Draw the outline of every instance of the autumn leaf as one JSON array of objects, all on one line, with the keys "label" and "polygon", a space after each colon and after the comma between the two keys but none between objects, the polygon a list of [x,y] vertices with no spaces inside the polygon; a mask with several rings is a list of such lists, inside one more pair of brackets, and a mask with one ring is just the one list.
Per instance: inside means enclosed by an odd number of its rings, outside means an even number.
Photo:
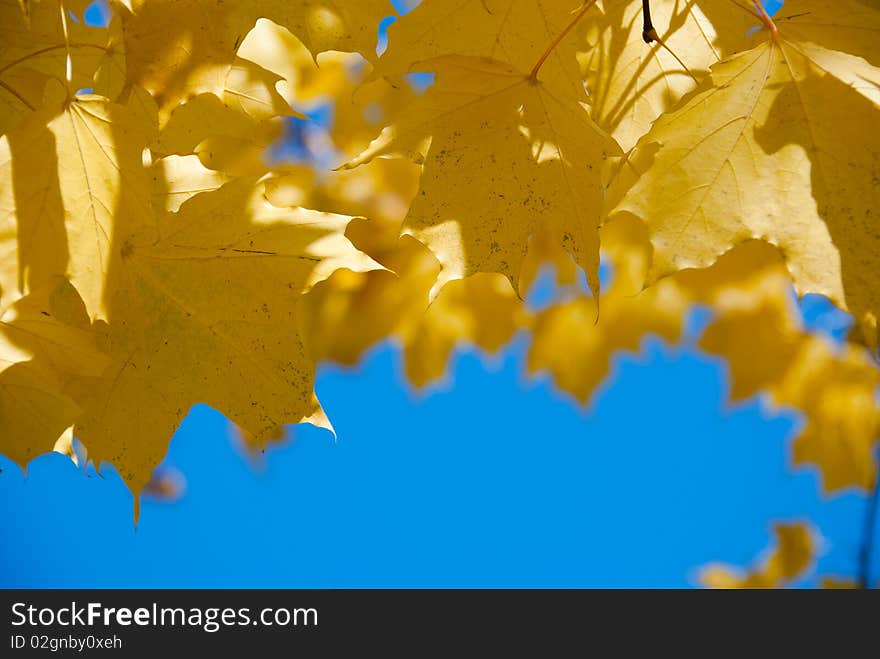
[{"label": "autumn leaf", "polygon": [[227,106],[215,95],[206,93],[194,97],[175,108],[151,145],[154,156],[180,155],[196,155],[205,167],[235,176],[259,176],[270,170],[264,152],[282,135],[283,127],[279,121],[273,118],[261,121]]},{"label": "autumn leaf", "polygon": [[630,150],[661,114],[668,111],[705,76],[710,66],[741,49],[746,42],[747,31],[756,24],[754,15],[730,0],[687,0],[675,2],[654,2],[651,6],[653,24],[661,40],[647,45],[643,37],[642,3],[638,0],[605,0],[600,18],[586,23],[586,45],[579,54],[590,95],[591,113],[596,122],[611,133],[624,150]]},{"label": "autumn leaf", "polygon": [[[620,188],[631,187],[613,212],[629,211],[647,221],[655,251],[650,281],[685,268],[706,267],[734,245],[756,237],[780,247],[799,293],[821,293],[855,314],[870,345],[876,349],[878,304],[875,259],[879,247],[875,211],[880,201],[877,131],[879,71],[862,58],[822,46],[821,37],[838,29],[833,16],[845,15],[851,8],[860,12],[863,32],[880,31],[880,12],[866,10],[851,0],[840,3],[831,18],[816,9],[828,8],[828,3],[802,0],[785,4],[788,12],[803,12],[811,17],[778,22],[778,32],[765,33],[765,42],[713,67],[710,81],[680,107],[659,119],[640,143],[616,182]],[[865,39],[858,39],[856,51],[868,46]],[[803,41],[802,33],[819,42]]]},{"label": "autumn leaf", "polygon": [[577,59],[577,39],[562,39],[548,52],[548,46],[569,29],[577,26],[575,21],[582,11],[587,18],[600,15],[594,1],[568,0],[427,0],[389,26],[389,46],[377,64],[376,75],[395,76],[415,71],[434,71],[430,61],[454,56],[496,60],[515,70],[528,73],[544,55],[548,55],[541,68],[541,79],[565,96],[580,101],[587,101]]},{"label": "autumn leaf", "polygon": [[445,377],[454,348],[463,345],[477,347],[489,354],[495,353],[508,343],[520,328],[528,324],[528,315],[508,282],[498,274],[483,273],[446,284],[426,310],[412,323],[400,329],[403,346],[405,372],[410,382],[417,388],[423,388]]},{"label": "autumn leaf", "polygon": [[237,49],[259,18],[267,18],[288,29],[315,55],[326,50],[354,51],[374,60],[379,20],[394,13],[389,0],[363,0],[355,3],[342,0],[259,0],[244,2],[226,2],[222,0],[175,0],[172,14],[163,0],[135,0],[124,4],[118,1],[113,4],[123,15],[128,80],[144,87],[155,96],[163,108],[170,109],[189,97],[208,92],[221,96],[235,61]]},{"label": "autumn leaf", "polygon": [[5,259],[0,269],[0,285],[5,296],[37,289],[57,275],[68,275],[93,317],[107,319],[106,280],[114,249],[115,219],[119,215],[134,223],[147,223],[151,215],[148,181],[142,165],[142,154],[148,135],[126,109],[99,96],[87,95],[69,99],[59,83],[53,82],[47,86],[47,96],[43,109],[31,115],[19,128],[0,139],[0,174],[7,183],[0,190],[0,239],[15,258]]},{"label": "autumn leaf", "polygon": [[386,266],[389,270],[358,273],[341,269],[316,286],[303,300],[304,334],[315,357],[354,366],[368,348],[420,320],[429,304],[429,293],[437,278],[440,266],[433,254],[419,242],[409,236],[396,237],[396,226],[391,246],[376,244],[381,232],[374,221],[356,219],[349,226],[347,232],[354,244]]},{"label": "autumn leaf", "polygon": [[384,339],[395,340],[403,348],[405,376],[418,389],[444,378],[455,347],[468,344],[492,353],[506,345],[517,331],[528,326],[528,314],[507,281],[498,275],[478,275],[446,284],[432,302],[429,296],[440,271],[440,264],[430,251],[409,235],[390,240],[377,223],[358,218],[350,223],[346,233],[354,245],[387,267],[388,271],[355,272],[340,270],[313,288],[303,300],[302,313],[304,332],[310,351],[315,357],[346,365],[355,365],[368,348]]},{"label": "autumn leaf", "polygon": [[591,286],[598,291],[598,223],[603,191],[600,171],[606,158],[619,152],[616,144],[595,125],[576,99],[570,99],[504,64],[486,59],[447,57],[432,61],[438,77],[427,93],[346,167],[353,167],[388,155],[406,155],[424,163],[419,192],[410,208],[403,228],[434,251],[444,268],[437,285],[480,272],[504,273],[517,290],[520,270],[530,237],[541,230],[551,231],[585,271]]},{"label": "autumn leaf", "polygon": [[657,284],[669,286],[672,281],[691,302],[709,305],[714,314],[699,340],[699,347],[709,354],[723,357],[729,371],[730,397],[734,403],[765,393],[772,409],[798,409],[804,420],[793,434],[792,457],[796,465],[818,465],[825,492],[834,492],[846,487],[870,488],[876,478],[877,466],[874,454],[880,434],[880,410],[875,393],[880,380],[880,373],[864,347],[853,345],[836,346],[829,339],[806,330],[784,263],[775,249],[761,241],[750,241],[725,254],[711,268],[684,271]]},{"label": "autumn leaf", "polygon": [[231,179],[226,174],[206,168],[196,155],[181,156],[170,155],[156,160],[151,166],[152,182],[152,191],[151,198],[153,207],[158,211],[169,211],[176,212],[184,202],[198,194],[215,190]]},{"label": "autumn leaf", "polygon": [[81,410],[66,391],[66,384],[72,377],[101,374],[109,360],[101,349],[97,332],[93,329],[81,299],[71,285],[61,278],[56,278],[44,287],[20,299],[0,313],[0,447],[3,453],[23,465],[37,455],[52,450],[66,428],[71,427]]},{"label": "autumn leaf", "polygon": [[713,588],[744,588],[748,589],[784,587],[802,576],[815,561],[816,541],[812,528],[807,523],[796,523],[788,524],[780,523],[774,525],[775,546],[767,552],[766,556],[749,569],[742,570],[721,564],[712,564],[701,569],[698,580],[702,585]]},{"label": "autumn leaf", "polygon": [[[92,86],[93,76],[106,57],[107,31],[83,25],[65,14],[63,10],[75,11],[81,16],[87,2],[78,2],[51,0],[36,0],[29,2],[25,13],[17,0],[1,0],[0,5],[0,136],[13,129],[32,112],[41,107],[44,88],[49,80],[54,79],[69,84],[71,91]],[[68,81],[68,58],[70,62],[70,76]]]},{"label": "autumn leaf", "polygon": [[112,363],[98,378],[80,378],[74,389],[85,411],[76,424],[76,433],[89,448],[91,459],[112,462],[132,489],[137,492],[164,455],[169,438],[192,404],[205,401],[256,436],[273,432],[280,424],[325,419],[313,394],[314,363],[296,330],[299,294],[341,267],[363,270],[379,267],[344,238],[343,232],[349,218],[300,209],[272,207],[253,180],[237,179],[212,192],[198,194],[183,204],[178,212],[158,217],[156,222],[129,228],[109,277],[110,320],[105,338]]},{"label": "autumn leaf", "polygon": [[846,52],[865,59],[875,66],[880,66],[880,52],[877,45],[877,4],[871,0],[791,0],[787,0],[774,18],[774,22],[784,34],[795,38],[800,42],[809,42],[822,45],[826,48]]},{"label": "autumn leaf", "polygon": [[[756,304],[752,308],[729,312],[711,324],[700,341],[701,347],[708,352],[725,357],[731,368],[732,396],[735,401],[767,390],[774,405],[800,409],[805,418],[804,426],[797,432],[792,448],[794,464],[818,464],[826,492],[835,491],[848,486],[870,489],[876,479],[877,467],[874,456],[880,431],[880,414],[875,393],[880,382],[880,373],[863,349],[850,346],[838,349],[825,339],[807,333],[780,308],[780,304],[791,304],[787,287],[779,294]],[[755,359],[755,354],[764,355],[763,359]]]},{"label": "autumn leaf", "polygon": [[602,292],[601,313],[597,313],[597,300],[592,297],[579,296],[552,304],[537,314],[532,326],[532,338],[528,354],[528,370],[533,374],[548,372],[558,386],[584,404],[590,400],[597,388],[609,375],[613,356],[620,352],[638,353],[646,336],[653,335],[673,344],[680,339],[686,310],[691,299],[671,281],[664,281],[645,291],[640,290],[650,257],[650,249],[643,227],[635,221],[618,221],[602,229],[602,243],[612,271],[610,287]]}]

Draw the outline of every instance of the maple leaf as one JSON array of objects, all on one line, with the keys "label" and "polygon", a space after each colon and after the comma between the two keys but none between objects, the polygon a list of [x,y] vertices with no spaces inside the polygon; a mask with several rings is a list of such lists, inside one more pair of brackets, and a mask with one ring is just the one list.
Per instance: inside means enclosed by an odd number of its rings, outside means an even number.
[{"label": "maple leaf", "polygon": [[872,487],[877,471],[874,455],[880,430],[880,413],[875,394],[880,381],[880,374],[864,350],[849,345],[840,350],[829,344],[827,340],[807,333],[794,320],[790,308],[792,304],[787,282],[776,273],[775,280],[785,284],[765,297],[756,294],[748,305],[737,310],[729,309],[706,329],[699,345],[706,351],[724,357],[730,365],[732,386],[731,397],[737,401],[767,390],[774,405],[799,409],[806,420],[797,433],[792,446],[794,464],[814,464],[819,466],[825,490],[831,492],[853,485],[865,489]]},{"label": "maple leaf", "polygon": [[151,213],[147,181],[142,164],[142,154],[148,135],[126,109],[99,96],[87,95],[69,99],[59,82],[54,81],[47,84],[47,97],[42,109],[34,113],[17,129],[0,139],[0,175],[12,184],[0,187],[0,238],[8,255],[0,267],[0,285],[5,295],[39,288],[54,276],[67,274],[94,318],[107,318],[105,303],[106,278],[113,252],[114,218],[121,215],[133,222],[146,222]]},{"label": "maple leaf", "polygon": [[125,4],[115,3],[123,15],[128,80],[152,92],[163,108],[170,109],[190,96],[207,92],[219,95],[223,92],[239,46],[260,17],[267,18],[290,30],[314,55],[327,50],[356,51],[368,59],[374,59],[379,20],[394,13],[389,0],[363,0],[355,3],[342,0],[256,0],[245,2],[229,2],[222,0],[176,0],[171,15],[165,0],[134,0]]},{"label": "maple leaf", "polygon": [[806,331],[783,260],[773,247],[761,241],[752,240],[739,246],[721,257],[710,269],[686,270],[671,278],[692,301],[712,306],[715,315],[702,334],[698,346],[707,353],[723,357],[730,368],[730,399],[737,402],[766,391],[770,405],[778,408],[799,410],[804,420],[795,434],[792,446],[793,463],[800,465],[818,465],[825,492],[832,492],[851,486],[869,490],[876,478],[877,466],[874,456],[880,432],[880,409],[875,394],[880,378],[880,373],[864,348],[850,343],[838,348],[825,337]]},{"label": "maple leaf", "polygon": [[527,72],[546,54],[550,56],[543,62],[541,79],[567,96],[582,101],[587,101],[577,61],[577,40],[561,40],[550,53],[546,47],[568,30],[580,12],[586,11],[591,15],[598,14],[593,1],[569,0],[427,0],[389,26],[389,46],[377,64],[376,75],[395,76],[409,72],[434,70],[429,61],[452,56],[485,58],[505,63],[515,70]]},{"label": "maple leaf", "polygon": [[82,378],[72,387],[85,412],[76,423],[76,434],[89,448],[91,459],[111,461],[136,493],[165,453],[168,439],[193,403],[206,402],[258,437],[282,425],[306,420],[328,425],[313,394],[314,363],[296,330],[299,295],[340,267],[362,270],[379,267],[357,251],[342,235],[349,218],[300,209],[277,208],[269,203],[254,180],[236,179],[213,191],[198,194],[183,204],[177,213],[161,216],[152,224],[127,227],[110,277],[110,319],[105,340],[113,363],[97,378]]},{"label": "maple leaf", "polygon": [[[26,384],[35,390],[35,404],[52,395],[58,415],[48,430],[25,440],[19,421],[4,418],[4,434],[15,439],[18,449],[9,452],[22,460],[48,448],[71,422],[95,462],[112,461],[132,489],[138,493],[164,454],[171,435],[192,404],[208,401],[257,436],[283,423],[307,420],[328,425],[313,394],[314,364],[295,329],[300,294],[342,266],[364,271],[379,267],[342,236],[350,217],[272,206],[255,179],[242,177],[217,188],[222,181],[191,160],[165,159],[152,166],[153,182],[142,155],[151,137],[143,115],[94,94],[69,99],[60,83],[49,83],[45,105],[0,142],[1,161],[13,183],[0,191],[4,250],[15,257],[2,265],[3,300],[17,298],[64,274],[82,295],[90,316],[107,321],[96,328],[97,340],[107,357],[101,368],[73,368],[60,380],[35,369],[42,364],[7,360],[7,392],[14,394]],[[179,175],[183,170],[199,185],[156,183],[165,173]]]},{"label": "maple leaf", "polygon": [[732,401],[739,401],[766,391],[773,406],[800,410],[806,420],[795,435],[792,447],[794,463],[818,465],[825,491],[832,492],[851,486],[870,488],[878,468],[873,457],[880,431],[880,409],[873,394],[880,383],[880,374],[863,349],[851,346],[840,349],[805,330],[793,296],[790,281],[776,249],[760,241],[749,241],[721,257],[711,268],[683,271],[642,291],[642,283],[650,263],[650,245],[645,227],[632,216],[622,216],[602,229],[603,250],[612,272],[612,283],[602,294],[602,312],[597,319],[594,298],[579,296],[552,304],[538,313],[532,324],[532,336],[527,365],[531,373],[549,372],[557,386],[585,404],[608,375],[613,355],[621,351],[637,353],[645,336],[654,335],[672,344],[681,338],[683,321],[691,305],[704,304],[715,314],[699,340],[699,347],[709,354],[723,356],[729,368]]},{"label": "maple leaf", "polygon": [[814,530],[807,523],[778,523],[773,525],[773,533],[775,537],[775,547],[753,567],[744,571],[722,564],[708,565],[701,570],[698,579],[702,585],[713,588],[775,588],[784,587],[799,578],[814,564],[817,547]]},{"label": "maple leaf", "polygon": [[[73,90],[92,86],[93,76],[107,56],[107,31],[83,25],[66,14],[65,10],[75,10],[80,14],[88,3],[51,0],[37,0],[28,3],[24,12],[17,0],[0,0],[0,136],[13,129],[32,112],[42,105],[43,90],[48,80],[53,79],[68,82]],[[68,81],[68,59],[70,63],[70,77]]]},{"label": "maple leaf", "polygon": [[[859,10],[862,32],[880,32],[880,13],[851,0],[837,4],[835,14],[822,13],[829,3],[815,0],[795,0],[785,5],[788,12],[809,16],[780,21],[762,44],[713,67],[710,81],[678,109],[660,118],[641,142],[618,178],[617,186],[630,189],[612,212],[629,211],[648,221],[655,253],[650,281],[684,268],[706,267],[735,244],[757,237],[780,247],[799,293],[821,293],[855,314],[870,345],[876,350],[880,284],[873,263],[880,247],[875,210],[880,202],[877,130],[880,72],[864,59],[802,39],[804,34],[817,39],[838,29],[836,16]],[[865,38],[855,41],[856,50],[870,47]]]},{"label": "maple leaf", "polygon": [[454,347],[465,342],[492,353],[506,345],[514,333],[528,324],[528,316],[508,282],[498,275],[478,275],[446,284],[431,303],[429,297],[440,270],[440,264],[430,251],[409,235],[397,237],[397,224],[384,229],[374,221],[356,219],[347,227],[346,234],[356,246],[386,267],[388,271],[355,272],[340,270],[316,286],[303,300],[304,336],[314,357],[348,365],[354,365],[368,348],[384,338],[395,338],[403,347],[405,375],[415,387],[422,388],[444,376]]},{"label": "maple leaf", "polygon": [[181,155],[197,155],[205,167],[236,176],[256,176],[266,173],[269,167],[264,156],[266,149],[282,135],[283,125],[274,118],[259,120],[227,105],[216,95],[209,93],[200,94],[177,106],[167,119],[150,148],[156,156]]},{"label": "maple leaf", "polygon": [[613,272],[611,285],[602,294],[602,310],[597,319],[597,303],[595,298],[580,296],[551,305],[537,314],[532,326],[532,338],[528,354],[529,373],[549,372],[557,386],[573,395],[580,403],[587,403],[597,388],[609,375],[613,355],[621,351],[638,352],[646,335],[655,335],[671,343],[680,340],[683,320],[691,299],[671,281],[667,280],[643,292],[640,287],[651,255],[643,227],[637,222],[618,221],[602,228],[602,246]]},{"label": "maple leaf", "polygon": [[304,333],[311,351],[317,359],[328,359],[346,365],[354,365],[369,347],[419,319],[428,307],[430,292],[441,267],[430,251],[410,236],[397,237],[397,224],[392,225],[385,230],[375,222],[357,218],[348,227],[346,233],[357,247],[389,269],[359,273],[341,269],[316,286],[303,300]]},{"label": "maple leaf", "polygon": [[497,61],[456,56],[434,59],[431,66],[438,72],[435,84],[393,125],[385,129],[364,152],[344,166],[354,167],[378,157],[404,154],[424,163],[419,192],[407,215],[403,229],[428,245],[444,266],[438,285],[479,272],[498,272],[508,277],[516,289],[530,236],[542,230],[551,231],[584,269],[591,287],[598,291],[598,222],[603,193],[601,170],[606,157],[620,153],[616,144],[593,123],[585,109],[574,99],[561,97],[558,91]]},{"label": "maple leaf", "polygon": [[22,465],[38,455],[52,449],[65,429],[73,424],[81,409],[65,390],[65,384],[70,378],[85,374],[99,375],[110,361],[100,348],[97,334],[93,329],[84,305],[75,290],[66,280],[55,278],[44,287],[18,300],[0,313],[0,447],[1,452]]},{"label": "maple leaf", "polygon": [[171,155],[157,160],[152,164],[152,204],[154,209],[176,212],[184,202],[198,194],[216,189],[231,179],[222,172],[208,169],[203,166],[197,155],[181,156]]},{"label": "maple leaf", "polygon": [[585,81],[590,94],[591,113],[596,122],[611,133],[624,150],[630,150],[661,114],[668,111],[685,94],[695,88],[710,66],[741,49],[745,42],[747,30],[755,24],[754,16],[731,0],[684,0],[654,3],[651,8],[654,26],[661,40],[646,45],[643,35],[642,3],[638,0],[606,0],[602,3],[604,11],[586,25],[588,48],[579,56],[585,72]]},{"label": "maple leaf", "polygon": [[484,273],[446,284],[426,310],[412,323],[400,330],[403,343],[405,374],[415,387],[422,388],[445,377],[454,347],[465,344],[477,347],[490,354],[498,351],[509,342],[517,331],[528,324],[528,317],[520,301],[508,282],[498,274]]},{"label": "maple leaf", "polygon": [[774,22],[785,34],[795,38],[799,41],[821,44],[826,48],[845,52],[861,57],[876,66],[880,65],[880,50],[877,45],[877,3],[873,0],[787,0],[774,18]]}]

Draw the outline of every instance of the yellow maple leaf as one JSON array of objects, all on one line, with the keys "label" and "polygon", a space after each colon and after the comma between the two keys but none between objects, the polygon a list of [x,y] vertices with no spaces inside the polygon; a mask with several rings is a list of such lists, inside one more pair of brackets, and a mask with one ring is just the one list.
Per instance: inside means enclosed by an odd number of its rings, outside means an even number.
[{"label": "yellow maple leaf", "polygon": [[107,365],[108,359],[99,346],[97,333],[93,329],[82,302],[73,287],[63,279],[56,278],[44,287],[20,299],[0,313],[0,432],[0,451],[23,466],[31,459],[54,448],[66,429],[72,425],[81,409],[64,389],[70,378],[85,374],[99,375]]},{"label": "yellow maple leaf", "polygon": [[[880,373],[863,348],[850,345],[835,347],[826,339],[806,331],[794,302],[790,282],[779,259],[757,242],[752,242],[724,256],[712,270],[720,271],[706,278],[701,270],[676,278],[696,292],[702,286],[703,299],[712,302],[717,314],[700,338],[700,347],[708,353],[725,357],[730,369],[731,397],[735,402],[767,391],[774,406],[798,409],[805,419],[796,434],[792,448],[794,464],[813,464],[819,467],[825,491],[832,492],[851,485],[867,489],[875,482],[877,467],[874,455],[880,433],[880,412],[875,393],[880,382]],[[718,276],[724,271],[732,275],[725,285]]]},{"label": "yellow maple leaf", "polygon": [[492,353],[508,343],[516,331],[528,325],[528,315],[508,283],[498,275],[478,275],[446,284],[429,306],[429,295],[440,271],[440,264],[430,251],[410,236],[398,236],[398,223],[385,223],[358,218],[349,224],[346,234],[356,246],[386,267],[389,271],[353,272],[341,269],[309,291],[302,304],[303,332],[313,356],[347,365],[354,365],[369,347],[381,340],[393,338],[403,346],[405,375],[414,386],[421,388],[444,377],[452,350],[458,345],[468,343]]},{"label": "yellow maple leaf", "polygon": [[751,568],[743,570],[722,564],[712,564],[702,568],[698,577],[699,582],[703,585],[712,588],[743,589],[774,588],[784,587],[802,576],[815,563],[816,541],[812,528],[807,523],[773,524],[773,533],[775,537],[775,546]]},{"label": "yellow maple leaf", "polygon": [[237,49],[260,17],[267,18],[290,30],[314,55],[327,50],[357,51],[369,59],[375,58],[378,23],[383,17],[394,14],[393,8],[387,0],[363,0],[356,2],[341,0],[250,0],[246,2],[230,2],[222,0],[175,0],[172,12],[165,0],[133,0],[125,6],[115,3],[123,18],[128,79],[133,83],[144,87],[156,96],[161,108],[170,109],[189,96],[207,92],[221,94],[235,60]]},{"label": "yellow maple leaf", "polygon": [[0,135],[12,130],[31,112],[40,108],[45,84],[52,78],[69,84],[72,91],[92,86],[94,74],[107,57],[107,30],[85,26],[67,14],[67,10],[76,10],[79,15],[88,3],[52,0],[35,0],[27,4],[27,11],[23,12],[17,0],[0,0]]},{"label": "yellow maple leaf", "polygon": [[863,58],[876,66],[880,66],[880,51],[877,44],[877,3],[873,0],[786,0],[773,20],[782,32],[796,38],[801,42],[810,42],[822,45],[827,48],[850,53]]},{"label": "yellow maple leaf", "polygon": [[305,336],[314,357],[353,366],[369,347],[383,339],[394,339],[403,345],[406,375],[419,388],[442,377],[453,347],[465,341],[491,351],[499,349],[523,323],[523,307],[508,285],[490,276],[472,278],[445,286],[429,308],[429,294],[441,269],[435,255],[409,235],[399,236],[399,225],[406,213],[407,197],[414,196],[417,172],[410,162],[399,159],[378,159],[356,169],[337,171],[317,180],[313,169],[293,166],[266,180],[267,196],[274,203],[295,203],[331,210],[341,210],[371,216],[370,220],[359,218],[349,224],[345,233],[355,245],[389,270],[357,273],[342,269],[318,285],[302,300],[302,316]]},{"label": "yellow maple leaf", "polygon": [[260,120],[227,105],[215,94],[203,93],[174,108],[151,147],[155,156],[180,155],[197,155],[205,167],[238,176],[260,175],[268,171],[269,165],[265,157],[265,150],[281,136],[283,127],[278,119],[272,117]]},{"label": "yellow maple leaf", "polygon": [[157,160],[152,164],[152,203],[155,210],[162,211],[177,211],[184,202],[198,194],[216,189],[231,179],[222,172],[208,169],[202,164],[197,155],[181,156],[171,155]]},{"label": "yellow maple leaf", "polygon": [[0,239],[7,244],[6,251],[16,257],[5,259],[0,268],[0,285],[5,297],[41,287],[52,277],[66,274],[79,292],[93,317],[106,318],[105,296],[106,278],[113,252],[114,218],[120,215],[135,223],[146,222],[151,215],[148,180],[141,160],[148,136],[124,107],[97,96],[89,95],[69,99],[59,83],[49,82],[44,108],[34,113],[17,129],[0,139],[0,175],[12,184],[0,187]]},{"label": "yellow maple leaf", "polygon": [[193,403],[206,401],[257,437],[272,432],[281,424],[324,419],[313,393],[314,362],[296,331],[300,293],[342,266],[361,271],[379,266],[355,249],[342,235],[349,218],[301,209],[278,208],[269,203],[254,180],[237,179],[214,191],[198,194],[183,204],[178,211],[141,226],[128,225],[119,232],[121,245],[108,281],[110,317],[105,340],[113,363],[96,378],[80,378],[73,388],[84,410],[76,425],[76,435],[88,446],[91,459],[111,461],[136,493],[165,453],[168,440]]},{"label": "yellow maple leaf", "polygon": [[410,382],[419,389],[445,377],[454,347],[464,344],[475,346],[490,354],[498,351],[512,339],[516,331],[527,324],[527,315],[509,282],[498,274],[484,273],[446,284],[426,310],[412,322],[399,330],[403,343],[405,372]]},{"label": "yellow maple leaf", "polygon": [[[396,225],[391,226],[391,232],[384,231],[376,222],[359,219],[351,223],[347,231],[355,245],[386,266],[390,270],[359,273],[341,269],[316,286],[303,300],[304,334],[314,357],[348,365],[354,365],[370,346],[394,334],[399,328],[418,321],[428,306],[428,295],[441,267],[432,253],[410,236],[397,237]],[[384,245],[379,243],[383,234],[394,242]]]},{"label": "yellow maple leaf", "polygon": [[541,79],[567,96],[582,101],[587,101],[576,56],[577,40],[561,40],[550,53],[546,48],[572,26],[574,17],[585,10],[588,16],[598,15],[594,0],[569,0],[428,0],[389,26],[389,46],[378,62],[376,75],[395,76],[414,71],[434,71],[428,60],[453,56],[487,58],[502,62],[519,71],[529,72],[545,54],[549,55],[543,63]]},{"label": "yellow maple leaf", "polygon": [[276,84],[277,91],[292,105],[303,108],[332,103],[333,113],[332,124],[328,129],[335,147],[348,157],[355,155],[375,134],[377,127],[394,119],[399,111],[413,101],[415,93],[409,84],[394,85],[383,79],[371,79],[372,66],[358,53],[324,52],[314,58],[307,48],[286,29],[270,21],[261,19],[248,34],[238,51],[241,57],[252,60],[283,79]]},{"label": "yellow maple leaf", "polygon": [[754,16],[730,0],[709,0],[669,2],[654,2],[651,7],[654,26],[662,42],[644,43],[642,5],[639,0],[606,0],[602,3],[604,11],[586,25],[586,42],[589,46],[580,56],[590,97],[592,115],[598,124],[610,132],[625,150],[629,151],[661,114],[667,111],[704,76],[711,65],[740,49],[745,42],[747,30],[755,24]]},{"label": "yellow maple leaf", "polygon": [[[808,15],[779,22],[760,45],[713,67],[710,81],[678,109],[658,119],[621,172],[616,185],[629,189],[615,210],[632,212],[647,221],[655,249],[651,281],[684,268],[706,267],[735,244],[757,237],[780,247],[799,293],[821,293],[855,314],[870,345],[876,349],[880,282],[872,265],[880,248],[875,215],[880,199],[877,130],[880,71],[864,59],[802,39],[809,24],[809,37],[819,39],[838,30],[835,16],[861,10],[862,30],[876,35],[880,28],[880,13],[851,0],[837,3],[835,14],[812,13],[829,5],[822,0],[797,0],[785,4],[788,12]],[[877,40],[860,39],[854,45],[878,52]]]},{"label": "yellow maple leaf", "polygon": [[643,228],[638,222],[621,220],[604,227],[602,231],[603,249],[613,270],[611,286],[602,293],[601,314],[598,310],[595,298],[580,296],[551,305],[537,314],[532,326],[532,338],[528,354],[528,368],[531,373],[549,372],[558,387],[573,395],[580,403],[587,403],[597,388],[609,374],[612,357],[620,351],[638,352],[645,336],[654,335],[673,343],[680,338],[684,316],[691,300],[670,279],[642,292],[641,286],[650,256],[650,248]]},{"label": "yellow maple leaf", "polygon": [[598,222],[603,193],[601,171],[605,158],[620,153],[616,144],[594,124],[577,100],[560,96],[560,91],[502,63],[486,59],[452,56],[433,60],[432,65],[437,72],[436,83],[393,125],[385,129],[362,154],[345,165],[351,168],[377,157],[403,154],[425,163],[419,190],[406,218],[404,229],[429,246],[444,266],[435,291],[442,283],[480,272],[496,272],[506,275],[517,290],[520,272],[531,235],[549,230],[585,271],[591,287],[598,292]]}]

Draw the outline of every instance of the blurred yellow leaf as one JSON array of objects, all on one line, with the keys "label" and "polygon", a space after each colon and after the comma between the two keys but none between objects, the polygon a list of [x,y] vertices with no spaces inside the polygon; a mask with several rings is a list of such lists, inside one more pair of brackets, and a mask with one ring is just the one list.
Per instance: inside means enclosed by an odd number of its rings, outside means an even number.
[{"label": "blurred yellow leaf", "polygon": [[375,57],[378,24],[381,19],[394,13],[389,0],[360,0],[356,2],[341,0],[250,0],[246,2],[231,2],[224,0],[175,0],[172,12],[166,0],[133,0],[126,5],[116,2],[115,6],[123,15],[128,78],[132,83],[143,86],[155,96],[162,108],[169,110],[190,96],[208,92],[221,96],[235,61],[238,48],[259,18],[266,18],[290,30],[314,55],[327,50],[356,51],[369,59]]},{"label": "blurred yellow leaf", "polygon": [[744,570],[721,564],[711,564],[700,570],[699,581],[705,587],[735,589],[782,588],[799,578],[815,563],[816,543],[813,530],[806,523],[780,524],[772,526],[776,544],[753,566]]},{"label": "blurred yellow leaf", "polygon": [[619,351],[638,352],[645,336],[654,335],[673,343],[680,338],[685,313],[690,301],[672,281],[664,281],[643,292],[641,286],[649,260],[650,248],[643,226],[635,222],[619,221],[605,227],[602,233],[603,245],[612,270],[610,287],[602,293],[600,309],[594,298],[581,296],[554,304],[537,314],[532,330],[533,336],[528,355],[528,368],[531,373],[549,372],[558,386],[585,404],[608,375],[613,355]]},{"label": "blurred yellow leaf", "polygon": [[826,339],[809,333],[802,328],[789,283],[778,262],[768,270],[755,286],[745,287],[739,295],[728,294],[720,300],[719,314],[704,332],[699,345],[708,352],[724,357],[730,366],[732,399],[739,400],[767,391],[774,405],[799,409],[806,419],[793,444],[793,459],[796,464],[815,464],[819,466],[826,491],[835,491],[847,486],[870,488],[876,477],[877,467],[874,453],[880,433],[880,409],[876,396],[880,372],[863,349],[852,346],[835,347]]}]

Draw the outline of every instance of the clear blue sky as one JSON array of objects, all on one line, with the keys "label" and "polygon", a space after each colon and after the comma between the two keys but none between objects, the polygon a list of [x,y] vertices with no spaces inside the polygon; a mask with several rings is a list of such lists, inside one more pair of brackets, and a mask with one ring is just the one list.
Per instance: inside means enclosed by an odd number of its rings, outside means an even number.
[{"label": "clear blue sky", "polygon": [[[173,504],[144,501],[138,528],[132,522],[132,497],[111,467],[84,475],[64,456],[49,454],[32,461],[25,479],[18,467],[0,456],[0,586],[229,586],[692,586],[695,567],[716,559],[744,565],[769,543],[772,520],[810,519],[825,538],[818,569],[802,582],[810,585],[818,574],[853,575],[860,543],[865,499],[849,492],[824,500],[814,470],[790,470],[789,445],[798,424],[797,416],[768,414],[756,400],[731,408],[726,405],[727,378],[724,364],[689,349],[674,349],[649,339],[642,357],[618,356],[613,373],[589,410],[581,410],[544,380],[525,379],[523,336],[496,358],[486,358],[464,347],[455,357],[453,382],[424,396],[413,393],[403,379],[400,352],[390,344],[378,345],[354,371],[325,365],[318,373],[317,392],[338,432],[338,442],[327,432],[306,426],[293,427],[287,441],[267,451],[260,467],[241,452],[224,417],[207,407],[195,407],[173,439],[166,462],[186,474],[184,498]],[[817,297],[803,304],[809,323],[839,336],[841,315]],[[532,301],[544,301],[552,294],[545,282]]]}]

